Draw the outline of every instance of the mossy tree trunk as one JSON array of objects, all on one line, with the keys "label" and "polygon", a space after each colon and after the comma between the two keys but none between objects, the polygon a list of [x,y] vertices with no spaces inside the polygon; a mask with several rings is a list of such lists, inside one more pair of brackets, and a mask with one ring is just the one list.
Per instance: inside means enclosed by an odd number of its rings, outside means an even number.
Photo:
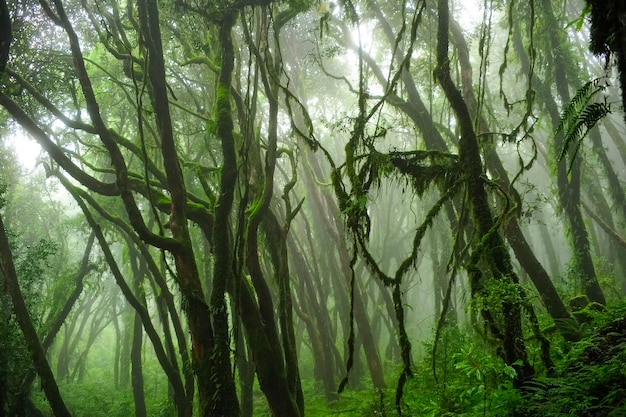
[{"label": "mossy tree trunk", "polygon": [[214,241],[215,247],[214,279],[210,300],[210,309],[205,300],[188,226],[186,213],[187,193],[174,140],[165,75],[165,69],[160,30],[158,7],[155,0],[139,1],[139,16],[149,58],[148,74],[154,98],[153,103],[156,124],[161,142],[161,151],[171,199],[170,228],[176,244],[172,250],[182,294],[186,302],[188,323],[192,338],[193,365],[196,373],[201,416],[236,416],[240,413],[231,366],[228,315],[225,299],[226,282],[231,278],[228,235],[228,223],[236,180],[236,167],[230,99],[230,89],[234,57],[231,32],[237,16],[232,12],[223,14],[219,36],[222,58],[217,97],[217,130],[221,140],[224,159],[219,197],[215,217]]},{"label": "mossy tree trunk", "polygon": [[[484,154],[486,168],[491,172],[495,182],[506,192],[515,206],[505,221],[504,234],[520,265],[525,271],[541,297],[541,301],[559,329],[563,329],[563,337],[571,338],[571,332],[568,332],[565,322],[573,320],[549,275],[534,253],[522,231],[519,221],[522,201],[517,191],[512,185],[507,172],[496,150],[496,145],[494,141],[489,139],[480,144]],[[490,131],[487,121],[478,104],[473,85],[472,69],[469,56],[469,50],[461,29],[457,22],[451,20],[452,41],[456,48],[461,69],[462,95],[472,118],[478,121],[476,130],[478,135],[486,134]]]},{"label": "mossy tree trunk", "polygon": [[[486,309],[482,311],[486,324],[493,334],[502,341],[504,361],[518,371],[515,379],[517,386],[534,375],[534,370],[528,361],[522,330],[522,321],[520,305],[516,295],[518,282],[512,267],[507,249],[492,216],[484,181],[484,172],[477,138],[468,108],[460,92],[451,78],[448,57],[449,9],[448,0],[438,0],[437,65],[435,74],[455,114],[460,127],[461,137],[459,141],[459,158],[466,180],[468,203],[471,212],[477,240],[473,250],[473,264],[469,269],[472,289],[475,296],[486,295],[485,291],[490,280],[494,280],[508,288],[512,295],[501,301],[501,310],[497,312],[497,305],[490,306],[493,311]],[[501,317],[502,323],[496,323],[496,317]]]},{"label": "mossy tree trunk", "polygon": [[296,349],[296,339],[294,330],[293,307],[287,246],[287,234],[289,230],[289,223],[281,225],[273,212],[269,210],[264,217],[263,225],[274,270],[274,276],[278,283],[279,302],[278,306],[279,322],[282,346],[285,357],[286,376],[289,391],[295,400],[301,415],[304,416],[304,398],[298,366],[298,361]]},{"label": "mossy tree trunk", "polygon": [[[214,259],[213,282],[210,299],[211,313],[215,334],[215,342],[212,353],[215,362],[210,374],[205,374],[198,377],[211,379],[212,390],[223,393],[223,397],[218,396],[218,403],[208,409],[204,416],[232,415],[237,417],[240,412],[230,365],[230,348],[228,315],[225,297],[227,286],[232,284],[235,278],[232,268],[232,244],[230,240],[230,232],[229,221],[232,209],[235,189],[237,182],[237,161],[233,131],[233,123],[230,91],[234,66],[234,51],[231,32],[236,20],[236,13],[231,11],[223,14],[219,32],[219,41],[221,52],[221,66],[218,80],[216,104],[217,124],[217,132],[220,139],[223,158],[220,181],[220,190],[215,213],[215,225],[213,233],[213,245]],[[203,395],[212,395],[208,390]],[[204,402],[212,397],[205,397]]]},{"label": "mossy tree trunk", "polygon": [[[604,295],[600,287],[591,255],[590,244],[588,235],[580,207],[580,187],[581,165],[580,159],[575,157],[576,152],[568,152],[569,157],[557,162],[556,168],[558,200],[569,224],[572,249],[572,259],[574,270],[580,275],[579,279],[583,290],[590,301],[602,304],[606,303]],[[566,40],[558,35],[562,33],[554,15],[551,0],[542,0],[543,14],[549,34],[549,48],[554,52],[547,55],[552,59],[557,91],[562,103],[569,103],[571,99],[566,76],[567,70],[564,47]],[[564,145],[564,132],[558,132],[555,136],[553,142],[553,152],[555,159],[560,155]],[[560,119],[552,110],[551,115],[554,126],[558,126]],[[543,94],[545,100],[553,100],[552,96],[547,89]]]},{"label": "mossy tree trunk", "polygon": [[[270,206],[274,193],[274,179],[278,155],[278,129],[279,97],[282,60],[278,38],[281,24],[269,17],[273,7],[270,3],[255,10],[258,38],[253,40],[250,31],[252,27],[245,27],[249,45],[259,64],[255,80],[261,82],[268,102],[267,123],[267,140],[263,163],[257,138],[253,126],[254,115],[246,121],[249,128],[244,131],[244,140],[248,140],[246,175],[246,195],[249,201],[244,220],[242,263],[249,274],[251,286],[256,296],[258,306],[254,318],[243,312],[252,306],[246,306],[246,288],[240,288],[243,292],[241,320],[246,328],[248,342],[256,367],[259,385],[266,397],[272,414],[276,416],[301,416],[305,411],[293,336],[292,305],[284,296],[285,287],[289,290],[287,259],[280,259],[281,249],[280,242],[265,242],[270,246],[275,243],[280,245],[269,249],[273,260],[274,273],[278,283],[279,305],[277,319],[271,289],[261,262],[260,251],[261,244],[260,229],[264,221],[273,216]],[[257,320],[264,324],[262,329],[258,328]],[[270,37],[273,30],[275,35]]]}]

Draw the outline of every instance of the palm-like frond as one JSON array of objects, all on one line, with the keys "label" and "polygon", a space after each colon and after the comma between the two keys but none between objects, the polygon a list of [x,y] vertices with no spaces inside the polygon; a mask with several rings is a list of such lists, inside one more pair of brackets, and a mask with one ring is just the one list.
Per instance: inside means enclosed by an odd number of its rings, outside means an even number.
[{"label": "palm-like frond", "polygon": [[[562,132],[564,136],[557,161],[561,162],[568,152],[573,152],[570,159],[572,162],[577,154],[583,139],[594,126],[603,118],[611,112],[610,106],[605,99],[601,102],[597,101],[593,101],[598,94],[604,91],[606,87],[602,83],[604,79],[596,78],[584,84],[577,92],[563,112],[560,122],[555,132],[555,136]],[[568,172],[572,166],[571,162]],[[573,151],[570,150],[573,145]]]}]

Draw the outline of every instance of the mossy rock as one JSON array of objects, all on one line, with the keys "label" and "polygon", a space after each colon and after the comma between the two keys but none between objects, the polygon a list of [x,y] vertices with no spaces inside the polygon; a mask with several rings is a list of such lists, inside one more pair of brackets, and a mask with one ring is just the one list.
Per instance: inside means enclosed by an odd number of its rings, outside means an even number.
[{"label": "mossy rock", "polygon": [[579,311],[585,308],[589,303],[589,301],[586,295],[579,295],[569,300],[569,305],[570,309],[574,312]]}]

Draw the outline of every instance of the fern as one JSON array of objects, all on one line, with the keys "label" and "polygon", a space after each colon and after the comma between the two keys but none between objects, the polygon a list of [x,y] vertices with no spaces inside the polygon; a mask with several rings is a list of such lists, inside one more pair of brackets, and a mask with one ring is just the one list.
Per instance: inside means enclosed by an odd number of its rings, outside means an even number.
[{"label": "fern", "polygon": [[603,78],[596,78],[584,84],[577,92],[563,112],[558,126],[555,132],[555,136],[560,133],[564,134],[561,150],[556,161],[561,162],[566,155],[570,151],[571,145],[575,143],[568,172],[572,170],[573,162],[579,151],[582,141],[593,127],[603,118],[612,112],[605,98],[602,102],[592,101],[597,94],[603,92],[606,87],[602,84]]}]

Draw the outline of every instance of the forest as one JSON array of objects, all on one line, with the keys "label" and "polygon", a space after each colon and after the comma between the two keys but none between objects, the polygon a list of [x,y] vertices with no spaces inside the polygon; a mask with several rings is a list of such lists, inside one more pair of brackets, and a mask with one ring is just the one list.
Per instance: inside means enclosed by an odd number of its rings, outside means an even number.
[{"label": "forest", "polygon": [[626,409],[626,7],[622,0],[0,0],[0,417],[108,417],[499,416],[625,417]]}]

